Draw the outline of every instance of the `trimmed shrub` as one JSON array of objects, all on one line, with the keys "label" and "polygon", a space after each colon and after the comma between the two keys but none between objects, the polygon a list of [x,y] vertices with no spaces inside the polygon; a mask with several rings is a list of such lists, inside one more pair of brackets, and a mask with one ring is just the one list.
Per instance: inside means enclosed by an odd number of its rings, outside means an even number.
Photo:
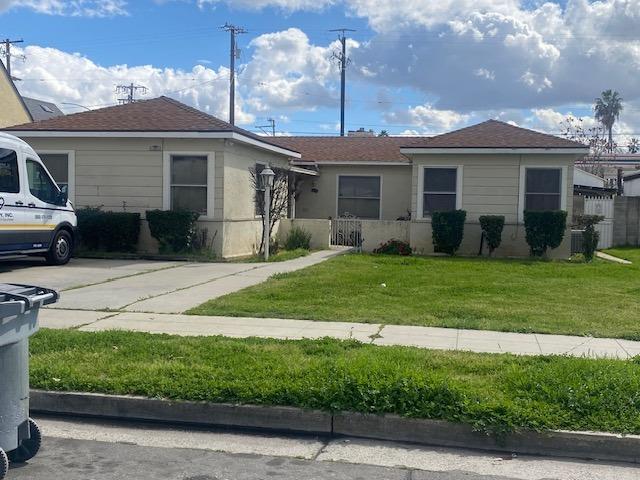
[{"label": "trimmed shrub", "polygon": [[196,234],[196,222],[199,217],[199,213],[190,211],[174,211],[150,210],[146,212],[146,216],[149,226],[151,235],[160,242],[160,251],[163,253],[180,253],[192,250],[194,238]]},{"label": "trimmed shrub", "polygon": [[112,252],[131,252],[136,250],[140,229],[140,214],[127,212],[105,212],[95,207],[81,208],[76,212],[78,220],[78,229],[81,246],[88,250],[104,250]]},{"label": "trimmed shrub", "polygon": [[378,254],[383,254],[396,255],[407,256],[412,254],[412,250],[409,243],[400,240],[392,239],[384,243],[382,243],[375,249],[374,249],[373,253]]},{"label": "trimmed shrub", "polygon": [[500,246],[501,242],[501,238],[505,221],[505,216],[489,215],[484,215],[479,217],[479,220],[483,234],[489,249],[489,257],[493,254],[494,250]]},{"label": "trimmed shrub", "polygon": [[464,232],[464,225],[466,217],[466,210],[452,210],[454,211],[433,212],[432,217],[433,243],[435,252],[445,253],[453,256],[459,248],[463,238]]},{"label": "trimmed shrub", "polygon": [[300,227],[295,226],[291,228],[285,241],[285,250],[291,250],[302,249],[309,250],[312,236],[310,232]]},{"label": "trimmed shrub", "polygon": [[557,211],[524,211],[524,219],[526,235],[526,241],[530,248],[530,255],[538,257],[545,255],[549,248],[554,249],[560,245],[564,237],[566,227],[567,211],[555,210]]},{"label": "trimmed shrub", "polygon": [[595,255],[597,249],[599,238],[599,232],[595,230],[595,225],[605,219],[603,216],[595,215],[581,215],[576,218],[578,224],[584,229],[582,233],[583,245],[583,254],[586,262],[591,262]]}]

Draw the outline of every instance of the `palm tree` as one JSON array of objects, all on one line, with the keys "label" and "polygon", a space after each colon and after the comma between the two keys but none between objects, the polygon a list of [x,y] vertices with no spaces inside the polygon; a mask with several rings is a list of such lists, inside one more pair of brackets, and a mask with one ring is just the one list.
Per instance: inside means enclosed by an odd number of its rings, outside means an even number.
[{"label": "palm tree", "polygon": [[596,99],[594,108],[595,114],[595,119],[601,123],[608,131],[609,147],[609,151],[613,153],[613,146],[612,129],[615,121],[619,119],[620,112],[623,110],[622,100],[617,91],[610,90],[603,91],[600,97]]}]

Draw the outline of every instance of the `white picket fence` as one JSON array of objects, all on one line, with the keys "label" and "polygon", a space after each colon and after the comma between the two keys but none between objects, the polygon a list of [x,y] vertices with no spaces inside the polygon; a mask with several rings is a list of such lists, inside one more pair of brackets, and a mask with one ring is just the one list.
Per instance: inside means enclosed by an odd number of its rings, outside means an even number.
[{"label": "white picket fence", "polygon": [[588,215],[599,215],[604,217],[604,220],[597,224],[595,228],[600,234],[598,245],[599,249],[611,248],[613,244],[614,203],[614,197],[584,197],[584,213]]}]

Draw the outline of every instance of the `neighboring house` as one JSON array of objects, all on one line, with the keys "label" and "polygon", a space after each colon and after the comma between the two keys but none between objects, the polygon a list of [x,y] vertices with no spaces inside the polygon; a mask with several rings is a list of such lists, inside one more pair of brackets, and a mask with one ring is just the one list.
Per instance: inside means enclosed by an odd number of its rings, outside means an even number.
[{"label": "neighboring house", "polygon": [[623,186],[624,196],[640,197],[640,171],[635,173],[629,174],[623,177]]},{"label": "neighboring house", "polygon": [[576,162],[577,167],[590,170],[595,171],[605,179],[605,183],[607,187],[616,187],[618,182],[618,174],[622,175],[640,170],[640,154],[624,153],[615,153],[611,154],[603,154],[597,157],[586,156]]},{"label": "neighboring house", "polygon": [[15,85],[1,61],[0,62],[0,128],[32,121],[27,105],[19,93]]},{"label": "neighboring house", "polygon": [[614,194],[617,192],[617,188],[607,186],[607,182],[604,178],[577,167],[575,167],[574,172],[573,183],[574,195],[597,196],[609,196]]},{"label": "neighboring house", "polygon": [[64,115],[64,113],[53,103],[27,97],[22,97],[33,121],[38,121],[53,118]]},{"label": "neighboring house", "polygon": [[[583,144],[513,126],[499,121],[490,121],[434,137],[411,138],[393,137],[366,138],[350,137],[317,138],[303,137],[279,137],[274,141],[303,155],[293,164],[318,169],[319,176],[304,182],[296,200],[296,217],[308,219],[334,217],[348,213],[362,218],[365,249],[370,250],[382,241],[395,237],[409,242],[418,253],[433,253],[430,214],[436,210],[463,209],[467,211],[465,234],[460,253],[472,255],[479,251],[481,233],[479,215],[504,215],[506,220],[502,244],[496,254],[506,256],[523,256],[528,254],[523,221],[523,210],[561,209],[567,211],[570,220],[572,212],[574,162],[589,152]],[[551,254],[556,257],[568,257],[570,252],[569,226],[564,243]],[[411,216],[411,222],[395,222],[397,218],[405,216],[408,210]]]},{"label": "neighboring house", "polygon": [[[70,198],[77,207],[101,206],[106,210],[139,212],[144,214],[145,210],[183,208],[201,212],[199,227],[207,232],[208,240],[215,252],[224,257],[231,257],[252,254],[260,243],[261,221],[255,214],[254,195],[249,169],[259,163],[287,167],[290,158],[300,158],[298,153],[275,144],[265,137],[260,137],[167,97],[160,98],[68,115],[12,127],[5,130],[28,142],[41,157],[58,183],[67,184]],[[153,245],[144,221],[141,249],[151,249]]]}]

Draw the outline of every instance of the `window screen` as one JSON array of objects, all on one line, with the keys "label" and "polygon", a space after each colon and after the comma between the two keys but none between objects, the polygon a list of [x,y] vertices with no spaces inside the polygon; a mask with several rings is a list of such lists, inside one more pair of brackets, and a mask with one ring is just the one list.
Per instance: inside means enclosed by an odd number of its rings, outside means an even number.
[{"label": "window screen", "polygon": [[561,207],[561,169],[553,168],[530,168],[526,169],[525,180],[525,210],[539,211],[550,210],[559,210]]},{"label": "window screen", "polygon": [[381,182],[379,176],[340,176],[338,183],[338,216],[351,215],[365,219],[380,219],[380,200]]},{"label": "window screen", "polygon": [[171,159],[171,210],[187,210],[197,212],[203,215],[207,215],[207,156],[200,156],[174,155]]},{"label": "window screen", "polygon": [[428,216],[437,211],[447,211],[456,209],[457,199],[457,168],[439,168],[424,168],[423,173],[423,217]]},{"label": "window screen", "polygon": [[16,152],[12,150],[0,148],[0,192],[5,193],[20,193],[20,186],[18,169],[17,156]]}]

